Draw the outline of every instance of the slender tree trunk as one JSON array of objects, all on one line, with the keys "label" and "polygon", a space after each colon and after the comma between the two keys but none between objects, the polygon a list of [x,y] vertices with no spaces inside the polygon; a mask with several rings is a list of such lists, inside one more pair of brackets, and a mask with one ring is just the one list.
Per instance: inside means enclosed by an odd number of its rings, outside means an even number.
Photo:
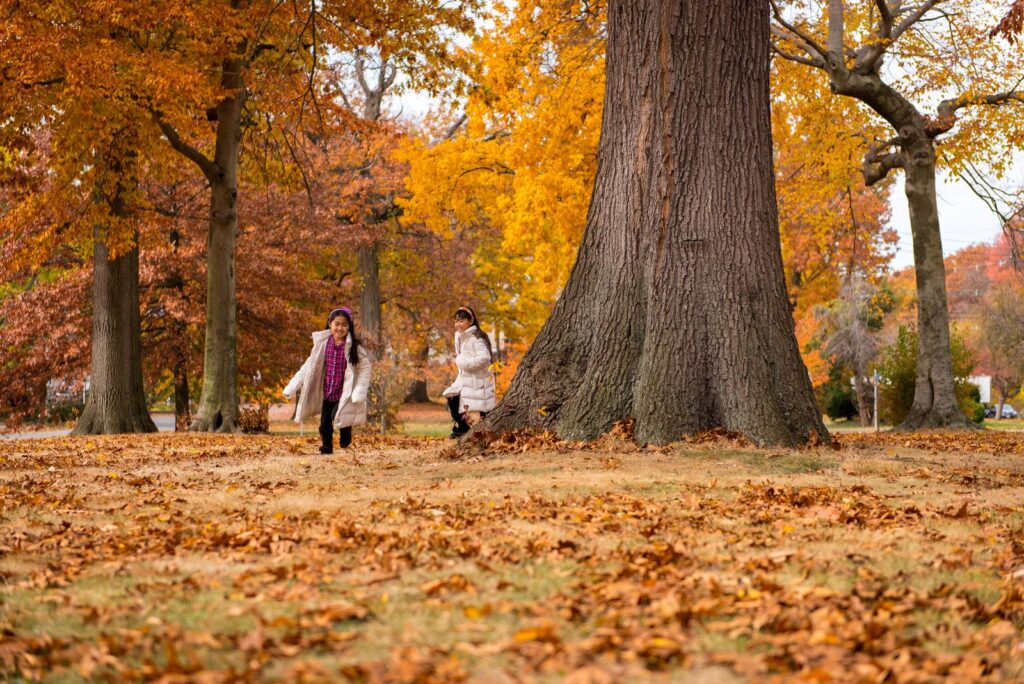
[{"label": "slender tree trunk", "polygon": [[[378,243],[374,242],[357,248],[357,265],[362,285],[360,304],[361,333],[364,341],[378,361],[384,361],[386,352],[385,343],[383,338]],[[378,363],[369,388],[370,406],[379,407],[379,427],[382,434],[389,430],[387,394],[387,370]]]},{"label": "slender tree trunk", "polygon": [[180,432],[186,430],[191,420],[191,412],[186,359],[182,352],[175,361],[173,370],[174,380],[175,429]]},{"label": "slender tree trunk", "polygon": [[358,270],[362,283],[362,289],[360,303],[360,316],[363,336],[379,353],[382,341],[381,290],[379,264],[378,243],[373,243],[359,247],[357,254]]},{"label": "slender tree trunk", "polygon": [[94,232],[93,326],[91,369],[91,388],[82,414],[72,433],[78,435],[153,432],[157,429],[148,412],[143,384],[139,286],[139,251],[137,243],[127,252],[111,260],[102,230],[98,227]]},{"label": "slender tree trunk", "polygon": [[905,430],[952,426],[966,428],[974,426],[957,404],[953,375],[945,275],[936,197],[935,153],[933,143],[912,127],[905,127],[901,130],[906,178],[905,191],[908,202],[913,241],[918,308],[918,356],[914,401],[909,414],[896,429]]},{"label": "slender tree trunk", "polygon": [[[405,403],[426,403],[430,401],[427,384],[427,379],[414,380],[405,399]],[[429,362],[429,345],[423,344],[422,348],[416,352],[417,360],[419,368],[426,369]]]},{"label": "slender tree trunk", "polygon": [[426,379],[422,379],[413,381],[405,398],[405,403],[428,403],[430,400],[428,392],[427,383]]},{"label": "slender tree trunk", "polygon": [[870,385],[864,383],[861,368],[854,371],[854,389],[857,400],[858,416],[862,427],[867,427],[871,425],[872,421],[872,404],[870,396]]},{"label": "slender tree trunk", "polygon": [[189,430],[196,431],[234,432],[238,430],[237,357],[237,305],[235,281],[235,251],[238,221],[237,213],[238,167],[241,138],[241,115],[244,98],[241,60],[229,59],[224,62],[222,84],[234,93],[220,102],[217,107],[217,125],[214,164],[216,172],[210,174],[211,206],[207,244],[207,278],[206,325],[202,392],[197,413]]},{"label": "slender tree trunk", "polygon": [[598,168],[584,239],[568,283],[553,312],[523,361],[504,402],[486,418],[484,429],[551,428],[567,438],[594,438],[620,420],[634,418],[637,441],[665,444],[687,434],[718,427],[746,434],[757,443],[793,445],[828,439],[796,341],[785,288],[775,202],[768,86],[768,11],[758,3],[736,0],[708,3],[689,0],[612,0],[609,8],[606,89]]},{"label": "slender tree trunk", "polygon": [[[928,122],[910,101],[884,82],[877,73],[867,75],[855,74],[841,67],[841,58],[833,55],[834,62],[830,67],[833,91],[857,98],[872,108],[888,122],[898,134],[899,154],[885,155],[898,161],[893,167],[902,167],[905,172],[905,191],[908,202],[913,240],[918,309],[918,354],[914,401],[909,414],[896,430],[912,430],[935,427],[976,428],[961,410],[956,401],[952,366],[945,278],[936,196],[936,162],[934,144],[927,131]],[[865,163],[865,180],[870,185],[885,177],[890,168],[876,160]]]}]

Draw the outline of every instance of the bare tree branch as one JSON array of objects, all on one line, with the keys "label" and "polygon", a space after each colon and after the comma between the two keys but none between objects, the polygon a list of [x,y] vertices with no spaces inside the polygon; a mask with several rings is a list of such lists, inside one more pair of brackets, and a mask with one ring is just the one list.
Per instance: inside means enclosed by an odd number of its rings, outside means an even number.
[{"label": "bare tree branch", "polygon": [[[803,32],[798,28],[784,19],[777,3],[776,0],[770,0],[771,7],[776,21],[792,35],[784,37],[794,42],[813,57],[817,56],[824,62],[826,58],[827,51],[819,45],[812,36]],[[800,40],[793,40],[793,36],[799,39]]]},{"label": "bare tree branch", "polygon": [[441,138],[439,142],[451,139],[468,119],[467,115],[463,113],[451,124]]},{"label": "bare tree branch", "polygon": [[894,21],[892,14],[888,5],[887,0],[875,0],[875,3],[878,8],[880,16],[878,28],[876,34],[881,40],[890,39]]},{"label": "bare tree branch", "polygon": [[901,12],[910,12],[909,16],[900,23],[892,33],[890,41],[895,42],[903,33],[920,20],[922,16],[936,5],[944,0],[926,0],[915,9],[908,8]]},{"label": "bare tree branch", "polygon": [[825,65],[822,60],[811,57],[804,57],[787,52],[782,50],[774,41],[770,43],[770,48],[777,54],[783,58],[794,62],[817,68],[824,69]]},{"label": "bare tree branch", "polygon": [[373,91],[372,90],[366,80],[365,75],[365,64],[362,56],[357,56],[355,62],[355,71],[358,82],[366,97],[368,98]]}]

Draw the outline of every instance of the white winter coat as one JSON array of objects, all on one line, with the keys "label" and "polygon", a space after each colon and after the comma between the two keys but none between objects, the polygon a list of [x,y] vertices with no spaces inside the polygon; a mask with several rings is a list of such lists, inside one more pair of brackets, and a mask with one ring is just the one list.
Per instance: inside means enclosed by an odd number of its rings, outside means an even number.
[{"label": "white winter coat", "polygon": [[456,364],[458,368],[458,375],[454,383],[443,392],[445,397],[461,396],[460,407],[462,412],[471,411],[489,412],[496,405],[495,380],[490,368],[491,362],[490,352],[485,342],[476,335],[477,326],[473,326],[460,333],[456,331],[455,338]]},{"label": "white winter coat", "polygon": [[[330,330],[322,330],[312,333],[313,346],[309,357],[284,389],[285,396],[292,397],[297,389],[301,388],[295,419],[298,424],[321,411],[324,397],[323,388],[325,368],[325,353],[327,341],[331,336]],[[334,419],[334,428],[342,428],[365,423],[367,419],[367,406],[366,401],[370,380],[370,360],[362,346],[358,351],[359,362],[355,366],[348,360],[352,339],[350,334],[345,343],[345,355],[348,362],[344,376],[342,392]]]}]

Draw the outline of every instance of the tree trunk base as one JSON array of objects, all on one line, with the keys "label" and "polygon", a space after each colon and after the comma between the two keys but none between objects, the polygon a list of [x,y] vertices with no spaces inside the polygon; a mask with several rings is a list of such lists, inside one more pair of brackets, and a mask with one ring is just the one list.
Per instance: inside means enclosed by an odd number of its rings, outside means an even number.
[{"label": "tree trunk base", "polygon": [[926,411],[912,410],[902,423],[892,429],[897,432],[909,432],[933,429],[962,430],[979,430],[984,429],[966,417],[958,406],[951,410],[945,411],[934,409]]},{"label": "tree trunk base", "polygon": [[73,435],[89,435],[143,433],[151,433],[159,431],[148,413],[136,411],[126,414],[123,410],[113,411],[104,411],[98,402],[93,402],[90,397],[82,414],[71,433]]},{"label": "tree trunk base", "polygon": [[229,412],[217,407],[202,408],[198,411],[193,421],[189,427],[189,432],[207,432],[229,434],[238,433],[242,431],[236,414]]},{"label": "tree trunk base", "polygon": [[404,400],[404,403],[429,403],[430,401],[427,389],[427,382],[424,380],[418,380],[413,382]]}]

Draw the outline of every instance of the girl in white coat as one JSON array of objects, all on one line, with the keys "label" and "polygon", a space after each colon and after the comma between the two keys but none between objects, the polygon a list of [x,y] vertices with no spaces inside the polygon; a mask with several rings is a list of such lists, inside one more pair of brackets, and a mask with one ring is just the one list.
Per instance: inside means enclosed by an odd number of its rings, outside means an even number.
[{"label": "girl in white coat", "polygon": [[331,311],[327,320],[327,329],[312,333],[313,347],[308,358],[283,391],[284,395],[290,398],[300,389],[295,421],[299,423],[321,410],[320,432],[322,443],[320,454],[333,453],[333,429],[339,429],[339,443],[341,448],[348,448],[352,439],[352,426],[365,423],[367,419],[366,399],[370,380],[370,360],[355,334],[351,313],[347,306]]},{"label": "girl in white coat", "polygon": [[469,411],[478,411],[483,419],[496,405],[495,380],[490,367],[492,362],[490,341],[487,335],[481,330],[474,311],[469,306],[459,307],[454,316],[456,364],[458,368],[458,377],[444,392],[454,424],[450,438],[459,438],[471,429],[466,420]]}]

